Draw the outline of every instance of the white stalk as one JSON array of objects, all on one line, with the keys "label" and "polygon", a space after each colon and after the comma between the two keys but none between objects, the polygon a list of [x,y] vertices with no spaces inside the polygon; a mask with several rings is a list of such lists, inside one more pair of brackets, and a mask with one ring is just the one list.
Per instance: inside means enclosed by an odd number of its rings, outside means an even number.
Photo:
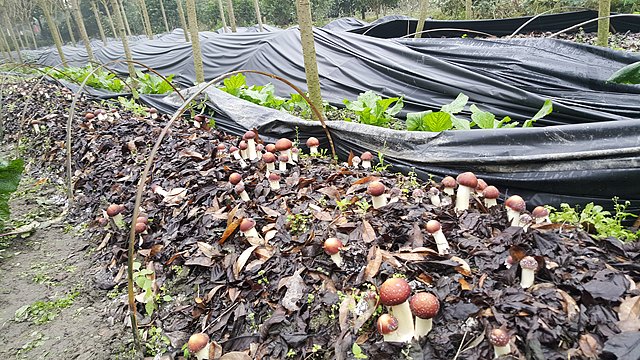
[{"label": "white stalk", "polygon": [[496,346],[494,344],[494,352],[495,358],[499,358],[501,356],[510,354],[511,352],[510,344],[508,344],[502,347]]},{"label": "white stalk", "polygon": [[429,198],[431,203],[435,206],[439,206],[441,205],[441,201],[439,195],[433,195]]},{"label": "white stalk", "polygon": [[317,154],[318,152],[318,147],[316,146],[311,146],[310,149],[310,154]]},{"label": "white stalk", "polygon": [[343,266],[342,265],[342,258],[339,251],[337,253],[330,256],[331,260],[339,267]]},{"label": "white stalk", "polygon": [[425,336],[431,331],[432,327],[432,319],[424,319],[417,317],[416,316],[415,321],[415,331],[414,338],[418,340],[420,338]]},{"label": "white stalk", "polygon": [[514,210],[508,207],[507,208],[507,212],[508,220],[511,221],[511,226],[519,226],[520,220],[520,212]]},{"label": "white stalk", "polygon": [[535,276],[535,271],[532,269],[528,269],[522,268],[521,271],[522,271],[521,276],[521,287],[525,289],[530,287],[534,284]]},{"label": "white stalk", "polygon": [[459,185],[456,200],[455,210],[458,212],[462,212],[468,209],[469,208],[469,204],[471,192],[471,191],[475,190],[470,187]]},{"label": "white stalk", "polygon": [[296,152],[291,152],[291,160],[295,163],[299,162],[298,161],[298,153]]},{"label": "white stalk", "polygon": [[443,191],[444,193],[449,195],[452,196],[454,195],[454,188],[446,187],[445,187]]},{"label": "white stalk", "polygon": [[280,161],[279,164],[279,171],[284,172],[286,171],[286,166],[287,162],[284,162]]},{"label": "white stalk", "polygon": [[414,335],[414,329],[413,316],[410,307],[409,303],[410,302],[406,301],[401,304],[391,307],[391,313],[397,318],[398,322],[398,328],[396,331],[398,337],[397,341],[402,342],[410,342]]},{"label": "white stalk", "polygon": [[248,159],[249,157],[248,151],[246,150],[240,150],[240,154],[243,160],[244,159]]},{"label": "white stalk", "polygon": [[151,113],[151,119],[155,120],[155,119],[159,118],[158,117],[157,113]]},{"label": "white stalk", "polygon": [[385,194],[383,194],[379,196],[372,196],[373,208],[376,209],[377,209],[386,205],[387,205],[387,200]]},{"label": "white stalk", "polygon": [[249,230],[242,233],[248,238],[260,238],[260,236],[255,227],[254,227]]},{"label": "white stalk", "polygon": [[257,157],[256,148],[256,144],[254,139],[248,139],[247,143],[248,145],[248,159],[251,161],[255,160]]},{"label": "white stalk", "polygon": [[440,255],[444,255],[449,253],[449,245],[444,234],[441,229],[436,232],[433,235],[437,246],[438,252]]},{"label": "white stalk", "polygon": [[396,330],[389,334],[383,335],[384,342],[400,342],[398,335],[398,331]]},{"label": "white stalk", "polygon": [[267,172],[267,173],[272,172],[275,170],[275,163],[268,163],[266,164]]},{"label": "white stalk", "polygon": [[541,218],[536,218],[535,223],[538,224],[547,224],[551,223],[551,222],[548,216]]},{"label": "white stalk", "polygon": [[365,169],[370,169],[371,167],[371,162],[367,160],[362,160],[362,167]]},{"label": "white stalk", "polygon": [[279,182],[280,181],[275,181],[269,180],[270,188],[273,190],[277,190],[281,188]]},{"label": "white stalk", "polygon": [[209,355],[210,343],[208,343],[204,348],[196,353],[195,354],[197,360],[203,360],[203,359],[207,360],[209,359]]},{"label": "white stalk", "polygon": [[240,194],[241,199],[246,202],[249,201],[250,201],[250,199],[247,192],[246,191],[242,191]]},{"label": "white stalk", "polygon": [[490,208],[497,205],[497,203],[496,199],[489,199],[485,198],[484,201],[485,206],[488,208]]},{"label": "white stalk", "polygon": [[286,155],[288,158],[288,163],[293,164],[294,164],[293,161],[290,149],[280,152],[283,154],[281,155]]}]

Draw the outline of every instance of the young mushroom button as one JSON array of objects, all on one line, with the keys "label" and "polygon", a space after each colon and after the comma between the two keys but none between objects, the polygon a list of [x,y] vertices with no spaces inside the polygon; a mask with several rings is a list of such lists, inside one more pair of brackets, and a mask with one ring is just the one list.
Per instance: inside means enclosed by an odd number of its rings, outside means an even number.
[{"label": "young mushroom button", "polygon": [[362,161],[362,167],[365,169],[370,169],[371,167],[371,162],[373,158],[373,156],[371,152],[367,151],[361,154],[360,158]]},{"label": "young mushroom button", "polygon": [[248,148],[248,156],[249,160],[254,161],[257,157],[256,148],[256,144],[255,139],[256,135],[254,131],[249,130],[244,134],[243,139],[247,142]]},{"label": "young mushroom button", "polygon": [[418,339],[427,335],[432,328],[432,318],[436,316],[439,310],[440,304],[438,298],[430,293],[422,292],[413,296],[410,301],[410,308],[412,312],[416,317],[414,338]]},{"label": "young mushroom button", "polygon": [[206,334],[202,333],[198,333],[191,336],[188,341],[188,349],[190,353],[196,356],[197,360],[209,359],[209,347],[210,349],[209,336]]},{"label": "young mushroom button", "polygon": [[413,318],[408,301],[407,301],[411,293],[411,288],[405,279],[401,278],[389,278],[379,287],[380,299],[380,304],[390,307],[392,314],[398,319],[397,341],[404,342],[410,342],[414,335],[414,327]]},{"label": "young mushroom button", "polygon": [[475,175],[471,172],[465,172],[458,175],[457,178],[458,188],[456,196],[456,203],[455,208],[457,212],[462,212],[468,209],[469,205],[471,192],[475,190],[478,184],[478,181]]},{"label": "young mushroom button", "polygon": [[530,256],[525,256],[527,257],[522,258],[519,263],[522,271],[521,276],[521,287],[526,289],[532,286],[534,282],[535,278],[535,271],[537,270],[538,264],[534,257]]},{"label": "young mushroom button", "polygon": [[447,176],[442,179],[441,183],[444,188],[443,191],[446,194],[451,196],[455,194],[454,190],[457,184],[455,179],[451,176]]},{"label": "young mushroom button", "polygon": [[498,189],[494,186],[488,186],[483,190],[482,194],[484,199],[484,203],[487,209],[497,205],[497,200],[500,194]]},{"label": "young mushroom button", "polygon": [[397,337],[398,321],[393,315],[389,314],[382,314],[378,319],[377,324],[377,328],[380,334],[382,334],[385,342],[391,342],[398,341]]},{"label": "young mushroom button", "polygon": [[307,139],[306,143],[307,147],[309,147],[310,150],[310,154],[316,154],[318,153],[319,141],[318,139],[314,137],[311,137]]},{"label": "young mushroom button", "polygon": [[292,148],[293,144],[290,140],[285,138],[282,138],[277,141],[275,145],[275,149],[280,152],[281,155],[283,155],[287,156],[288,162],[292,163],[290,151],[291,147]]},{"label": "young mushroom button", "polygon": [[511,223],[512,226],[520,226],[520,214],[526,209],[526,205],[524,200],[519,195],[513,195],[506,199],[504,204],[507,209],[507,213],[508,219]]},{"label": "young mushroom button", "polygon": [[343,243],[337,238],[329,238],[325,240],[323,247],[326,253],[330,256],[332,260],[338,267],[342,267],[342,258],[339,251],[343,248]]},{"label": "young mushroom button", "polygon": [[387,200],[384,193],[386,188],[383,183],[376,181],[372,181],[368,186],[367,190],[368,194],[372,196],[372,200],[374,209],[379,209],[387,204]]},{"label": "young mushroom button", "polygon": [[506,331],[502,329],[497,328],[492,330],[489,337],[490,342],[494,348],[494,357],[498,358],[501,356],[506,355],[511,353],[510,344],[510,337]]}]

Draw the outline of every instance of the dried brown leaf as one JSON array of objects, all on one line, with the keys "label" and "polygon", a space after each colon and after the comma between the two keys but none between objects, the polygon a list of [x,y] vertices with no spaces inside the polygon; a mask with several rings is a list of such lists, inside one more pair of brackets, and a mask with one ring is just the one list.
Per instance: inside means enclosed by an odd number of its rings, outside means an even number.
[{"label": "dried brown leaf", "polygon": [[373,228],[369,223],[368,221],[363,219],[362,224],[362,238],[365,243],[371,243],[375,240],[377,236],[374,229]]},{"label": "dried brown leaf", "polygon": [[383,256],[382,252],[378,246],[373,246],[370,250],[368,256],[368,262],[365,268],[363,277],[365,281],[373,282],[373,280],[377,274],[380,268],[382,262]]},{"label": "dried brown leaf", "polygon": [[250,257],[254,251],[258,246],[259,245],[254,245],[244,250],[240,256],[239,256],[234,265],[233,269],[236,279],[246,264]]},{"label": "dried brown leaf", "polygon": [[228,223],[227,227],[218,242],[221,245],[236,231],[240,224],[242,220],[242,218],[238,218],[236,219],[230,223]]}]

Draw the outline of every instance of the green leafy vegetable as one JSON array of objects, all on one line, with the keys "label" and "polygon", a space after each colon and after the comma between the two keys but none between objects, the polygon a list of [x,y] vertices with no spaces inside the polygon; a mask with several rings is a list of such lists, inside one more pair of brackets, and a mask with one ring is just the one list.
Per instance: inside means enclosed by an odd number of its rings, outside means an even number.
[{"label": "green leafy vegetable", "polygon": [[[174,91],[170,84],[160,77],[155,75],[151,73],[144,73],[138,72],[137,75],[138,87],[138,91],[143,94],[165,94]],[[172,82],[174,75],[172,74],[166,77],[167,81]]]},{"label": "green leafy vegetable", "polygon": [[412,131],[425,131],[438,132],[451,129],[453,125],[450,113],[439,111],[441,112],[424,111],[426,112],[412,113],[407,114],[407,130]]},{"label": "green leafy vegetable", "polygon": [[463,110],[467,103],[469,99],[470,98],[462,93],[459,93],[456,99],[452,102],[448,104],[442,105],[441,109],[442,112],[446,112],[450,114],[457,114],[461,112]]},{"label": "green leafy vegetable", "polygon": [[544,117],[549,114],[553,111],[553,105],[551,99],[546,99],[541,109],[530,119],[525,121],[523,125],[523,127],[532,127],[534,122]]},{"label": "green leafy vegetable", "polygon": [[608,81],[619,84],[640,84],[640,61],[638,61],[622,68],[612,74]]},{"label": "green leafy vegetable", "polygon": [[402,98],[390,98],[384,99],[379,95],[372,91],[368,91],[364,93],[361,93],[355,101],[343,100],[343,102],[348,110],[353,111],[360,123],[384,127],[388,127],[391,120],[395,120],[394,116],[400,112],[404,106]]},{"label": "green leafy vegetable", "polygon": [[242,73],[229,77],[223,80],[224,86],[220,89],[230,94],[235,96],[239,96],[241,90],[247,88],[246,78]]},{"label": "green leafy vegetable", "polygon": [[24,168],[24,163],[22,159],[17,159],[7,162],[0,162],[0,229],[4,229],[4,223],[10,218],[10,210],[8,202],[11,194],[16,191],[19,184],[22,172]]}]

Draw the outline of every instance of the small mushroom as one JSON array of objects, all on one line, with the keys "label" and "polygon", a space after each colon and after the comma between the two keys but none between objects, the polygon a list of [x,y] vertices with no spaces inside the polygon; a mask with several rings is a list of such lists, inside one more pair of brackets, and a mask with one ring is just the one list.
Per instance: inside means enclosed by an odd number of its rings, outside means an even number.
[{"label": "small mushroom", "polygon": [[360,156],[361,161],[362,159],[362,166],[365,170],[370,169],[371,169],[371,162],[373,158],[373,156],[371,152],[367,151],[365,152],[363,152]]},{"label": "small mushroom", "polygon": [[290,139],[282,138],[277,141],[275,145],[275,149],[280,152],[281,155],[283,155],[287,156],[288,162],[292,164],[293,164],[293,162],[291,158],[291,151],[290,151],[293,145],[293,144]]},{"label": "small mushroom", "polygon": [[494,348],[494,358],[499,358],[500,356],[507,355],[511,353],[510,342],[510,337],[506,331],[502,329],[497,328],[492,330],[489,337],[490,342]]},{"label": "small mushroom", "polygon": [[387,205],[387,199],[385,196],[385,187],[383,183],[376,181],[372,181],[368,186],[367,190],[368,194],[372,196],[373,208],[378,209],[383,206]]},{"label": "small mushroom", "polygon": [[498,189],[496,187],[492,186],[488,186],[483,190],[482,195],[483,193],[485,207],[488,209],[492,207],[497,205],[497,200],[500,194]]},{"label": "small mushroom", "polygon": [[188,349],[191,354],[195,355],[197,360],[209,359],[209,347],[210,349],[209,336],[206,334],[202,333],[198,333],[191,336],[188,341]]},{"label": "small mushroom", "polygon": [[549,218],[549,210],[543,206],[536,206],[538,207],[534,208],[531,214],[535,220],[536,225],[537,224],[550,224],[551,222]]},{"label": "small mushroom", "polygon": [[452,196],[455,192],[455,188],[457,184],[456,180],[451,176],[447,176],[442,179],[441,184],[444,187],[443,192],[448,195]]},{"label": "small mushroom", "polygon": [[323,245],[323,248],[327,254],[331,257],[332,261],[339,267],[341,267],[343,262],[342,258],[339,251],[343,248],[343,243],[339,239],[334,237],[335,238],[330,238],[326,239]]},{"label": "small mushroom", "polygon": [[483,196],[483,192],[485,188],[486,189],[488,185],[487,184],[483,179],[477,179],[477,184],[475,188],[475,191],[476,195],[481,196]]},{"label": "small mushroom", "polygon": [[377,321],[377,328],[380,334],[382,334],[385,342],[394,342],[398,341],[397,331],[398,327],[398,321],[396,317],[390,314],[382,314]]},{"label": "small mushroom", "polygon": [[318,154],[319,141],[318,139],[314,137],[311,137],[307,139],[306,144],[308,148],[309,146],[310,152],[310,154]]},{"label": "small mushroom", "polygon": [[237,147],[233,146],[230,148],[230,152],[236,161],[238,161],[239,165],[243,168],[247,167],[248,166],[247,164],[242,157],[240,153],[240,149]]},{"label": "small mushroom", "polygon": [[418,339],[427,335],[432,330],[432,318],[436,316],[439,310],[440,304],[438,298],[430,293],[422,292],[412,296],[410,303],[410,308],[413,314],[416,317],[415,322],[414,338]]},{"label": "small mushroom", "polygon": [[153,108],[148,108],[147,111],[149,112],[151,119],[155,120],[156,119],[158,118],[158,114],[157,109]]},{"label": "small mushroom", "polygon": [[520,214],[526,209],[526,205],[524,200],[519,196],[517,195],[513,195],[506,199],[505,204],[507,211],[507,215],[508,219],[511,223],[512,226],[519,226],[520,220]]},{"label": "small mushroom", "polygon": [[440,255],[444,255],[450,253],[448,242],[442,230],[440,222],[436,220],[431,220],[427,222],[426,227],[427,231],[433,236],[436,243],[437,248]]},{"label": "small mushroom", "polygon": [[408,300],[411,294],[411,288],[408,283],[404,278],[389,278],[379,287],[380,303],[385,306],[389,307],[391,312],[398,320],[397,341],[402,342],[410,342],[414,335],[414,327],[413,318]]},{"label": "small mushroom", "polygon": [[260,238],[260,236],[255,227],[256,222],[252,219],[248,218],[245,218],[241,221],[240,226],[240,230],[246,238]]},{"label": "small mushroom", "polygon": [[424,196],[425,198],[425,193],[422,189],[418,188],[417,188],[412,191],[412,197],[415,203],[419,204],[422,203]]},{"label": "small mushroom", "polygon": [[358,169],[359,165],[361,162],[361,158],[357,156],[354,156],[352,159],[352,164],[354,169]]},{"label": "small mushroom", "polygon": [[280,183],[279,183],[281,178],[280,175],[274,172],[273,172],[269,174],[269,179],[268,177],[270,187],[272,190],[276,190],[280,189]]},{"label": "small mushroom", "polygon": [[238,148],[239,148],[241,157],[245,160],[249,159],[249,155],[248,146],[247,142],[243,140],[239,143]]},{"label": "small mushroom", "polygon": [[530,256],[525,256],[527,257],[522,258],[519,263],[521,268],[521,287],[526,289],[530,287],[534,284],[535,276],[535,271],[537,270],[538,264],[534,257]]},{"label": "small mushroom", "polygon": [[470,196],[472,191],[475,191],[478,181],[475,175],[471,172],[466,172],[459,174],[457,178],[458,188],[456,196],[456,201],[455,210],[458,212],[463,212],[469,208]]},{"label": "small mushroom", "polygon": [[265,151],[276,154],[275,153],[277,152],[275,144],[267,144],[265,147]]},{"label": "small mushroom", "polygon": [[256,145],[255,139],[256,135],[255,131],[249,130],[243,136],[243,140],[247,141],[248,149],[248,158],[251,162],[257,158]]},{"label": "small mushroom", "polygon": [[240,197],[244,202],[250,201],[250,199],[247,192],[245,190],[245,186],[241,183],[237,183],[239,184],[235,185],[235,191]]},{"label": "small mushroom", "polygon": [[275,163],[277,160],[276,156],[272,153],[271,152],[267,152],[262,155],[262,159],[265,164],[266,164],[267,172],[273,172],[275,169]]},{"label": "small mushroom", "polygon": [[287,155],[283,154],[278,157],[279,165],[279,171],[284,172],[286,171],[287,167],[287,162],[289,161],[289,157]]},{"label": "small mushroom", "polygon": [[436,206],[440,206],[441,205],[440,192],[436,187],[431,187],[428,192],[429,199],[432,205]]},{"label": "small mushroom", "polygon": [[235,186],[239,184],[243,184],[242,177],[239,173],[235,173],[234,171],[229,177],[229,183],[233,186]]}]

